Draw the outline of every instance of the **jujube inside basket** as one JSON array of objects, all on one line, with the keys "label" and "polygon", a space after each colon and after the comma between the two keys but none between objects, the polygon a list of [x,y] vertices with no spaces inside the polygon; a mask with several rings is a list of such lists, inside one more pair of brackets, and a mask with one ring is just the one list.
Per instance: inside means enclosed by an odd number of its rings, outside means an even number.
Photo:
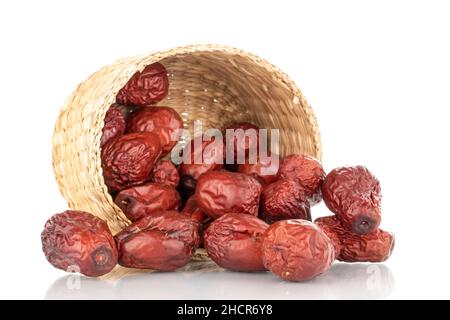
[{"label": "jujube inside basket", "polygon": [[107,221],[113,233],[117,232],[130,223],[122,212],[115,204],[105,185],[102,172],[100,141],[106,111],[116,100],[117,93],[127,82],[133,74],[156,62],[162,63],[167,69],[170,83],[168,96],[156,105],[172,107],[183,117],[185,129],[193,130],[193,120],[202,120],[204,130],[211,128],[220,128],[232,122],[251,122],[262,128],[280,129],[280,155],[295,153],[307,154],[321,160],[321,147],[319,130],[313,111],[291,79],[277,68],[259,57],[231,47],[208,45],[182,47],[121,60],[100,70],[81,83],[67,100],[58,118],[53,139],[53,168],[60,189],[70,208],[90,212]]}]

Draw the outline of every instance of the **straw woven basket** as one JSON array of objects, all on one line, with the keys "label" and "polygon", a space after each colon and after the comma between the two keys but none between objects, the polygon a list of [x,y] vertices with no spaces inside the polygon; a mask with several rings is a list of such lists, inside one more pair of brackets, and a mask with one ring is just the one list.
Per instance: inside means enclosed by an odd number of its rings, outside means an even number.
[{"label": "straw woven basket", "polygon": [[145,66],[155,62],[162,62],[168,71],[170,84],[168,97],[158,104],[174,108],[184,120],[186,129],[191,129],[193,120],[202,119],[204,130],[211,127],[221,128],[223,124],[235,121],[249,121],[263,128],[280,128],[280,154],[295,153],[304,153],[321,159],[321,147],[319,130],[314,113],[299,90],[288,76],[275,67],[259,57],[234,48],[214,45],[192,45],[125,59],[103,68],[81,83],[67,100],[58,118],[53,138],[53,168],[60,189],[70,208],[90,212],[106,220],[114,234],[129,223],[108,192],[103,180],[99,147],[105,113],[115,99],[117,93],[135,72],[142,70]]}]

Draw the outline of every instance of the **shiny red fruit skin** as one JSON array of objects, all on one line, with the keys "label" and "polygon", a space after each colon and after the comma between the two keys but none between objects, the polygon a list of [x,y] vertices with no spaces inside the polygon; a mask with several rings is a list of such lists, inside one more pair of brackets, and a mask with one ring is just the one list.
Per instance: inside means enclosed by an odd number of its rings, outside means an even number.
[{"label": "shiny red fruit skin", "polygon": [[222,216],[212,222],[205,232],[204,240],[204,244],[209,256],[220,266],[226,269],[237,271],[266,271],[262,259],[261,244],[264,232],[268,228],[268,224],[254,216],[243,214],[230,213]]},{"label": "shiny red fruit skin", "polygon": [[260,206],[262,215],[267,222],[271,223],[279,220],[290,219],[302,219],[311,221],[310,207],[304,189],[299,184],[292,180],[282,179],[266,186],[263,190],[261,196],[261,202]]},{"label": "shiny red fruit skin", "polygon": [[191,196],[187,201],[184,207],[181,212],[181,213],[186,215],[186,216],[190,217],[199,223],[203,223],[206,221],[204,220],[209,220],[209,218],[200,208],[195,198],[195,196]]},{"label": "shiny red fruit skin", "polygon": [[358,234],[367,234],[375,231],[378,227],[381,221],[381,190],[379,181],[376,178],[368,169],[362,166],[356,166],[354,167],[342,167],[334,169],[327,175],[322,187],[323,198],[326,205],[344,224],[347,228]]},{"label": "shiny red fruit skin", "polygon": [[177,168],[171,161],[167,160],[160,160],[154,167],[151,176],[151,181],[157,183],[165,184],[174,188],[178,187],[180,179],[180,176]]},{"label": "shiny red fruit skin", "polygon": [[151,215],[159,212],[163,210],[171,210],[178,211],[181,204],[181,200],[177,191],[172,187],[164,184],[156,183],[149,183],[144,185],[138,186],[123,190],[117,194],[114,201],[131,221],[136,221],[148,215]]},{"label": "shiny red fruit skin", "polygon": [[152,171],[154,165],[161,155],[161,148],[159,140],[157,136],[151,133],[130,133],[122,136],[107,143],[101,151],[103,174],[106,184],[111,191],[119,191],[127,188],[145,183],[148,179]]},{"label": "shiny red fruit skin", "polygon": [[240,213],[258,216],[258,211],[260,195],[262,188],[261,184],[254,178],[243,174],[224,171],[212,171],[201,175],[198,181],[195,193],[195,197],[200,208],[211,218],[215,219],[227,213]]},{"label": "shiny red fruit skin", "polygon": [[158,106],[151,106],[142,108],[138,111],[132,114],[127,125],[127,133],[140,132],[150,132],[155,134],[159,137],[162,149],[162,156],[168,154],[177,143],[182,134],[183,124],[182,118],[180,116],[174,109],[168,107]]},{"label": "shiny red fruit skin", "polygon": [[275,182],[277,179],[277,175],[279,168],[280,161],[277,154],[272,156],[269,155],[265,157],[258,157],[256,163],[250,164],[247,160],[247,162],[238,166],[237,172],[249,175],[255,177],[261,184],[266,185]]},{"label": "shiny red fruit skin", "polygon": [[115,242],[107,225],[104,221],[89,213],[81,211],[68,210],[53,216],[46,222],[44,229],[41,234],[42,248],[47,259],[54,267],[71,272],[78,271],[83,274],[90,277],[96,277],[101,276],[111,271],[117,265],[118,254]]},{"label": "shiny red fruit skin", "polygon": [[163,211],[156,214],[145,217],[135,222],[120,232],[115,237],[119,253],[119,264],[127,268],[150,269],[164,271],[171,271],[179,268],[187,264],[195,250],[199,244],[198,224],[193,220],[173,211]]},{"label": "shiny red fruit skin", "polygon": [[338,250],[337,259],[346,262],[384,262],[391,256],[395,243],[395,237],[393,233],[378,229],[371,233],[363,235],[358,235],[346,228],[342,222],[335,216],[329,216],[316,219],[315,223],[332,239],[335,246]]},{"label": "shiny red fruit skin", "polygon": [[262,244],[263,260],[265,267],[281,278],[286,280],[295,281],[304,281],[309,280],[323,273],[328,270],[335,259],[335,254],[333,245],[330,239],[317,226],[310,222],[304,220],[296,219],[294,220],[285,220],[276,222],[266,230]]},{"label": "shiny red fruit skin", "polygon": [[[180,167],[180,173],[183,180],[193,180],[189,182],[194,186],[184,186],[190,189],[195,189],[195,183],[201,175],[207,172],[221,169],[223,166],[225,153],[224,146],[221,140],[217,140],[213,137],[210,139],[204,136],[200,136],[195,138],[183,148],[183,161]],[[199,147],[195,147],[198,143]]]},{"label": "shiny red fruit skin", "polygon": [[311,206],[320,202],[322,198],[321,193],[321,186],[325,178],[325,172],[320,162],[316,159],[306,155],[292,154],[285,157],[281,162],[278,174],[278,179],[290,179],[300,184],[303,188]]},{"label": "shiny red fruit skin", "polygon": [[169,83],[167,73],[167,71],[163,65],[159,63],[154,63],[147,66],[140,72],[136,72],[118,93],[117,98],[118,103],[128,106],[145,106],[157,103],[165,98],[168,93]]},{"label": "shiny red fruit skin", "polygon": [[116,105],[112,105],[106,113],[104,121],[104,125],[102,129],[102,135],[100,145],[102,147],[108,142],[124,134],[126,129],[125,117],[120,109]]}]

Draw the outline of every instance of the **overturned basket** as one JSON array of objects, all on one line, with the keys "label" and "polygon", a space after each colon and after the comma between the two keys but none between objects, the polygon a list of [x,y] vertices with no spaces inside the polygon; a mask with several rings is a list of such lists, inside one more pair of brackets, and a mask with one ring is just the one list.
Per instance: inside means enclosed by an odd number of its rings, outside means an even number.
[{"label": "overturned basket", "polygon": [[60,189],[70,208],[91,212],[107,221],[113,233],[117,232],[130,222],[114,203],[105,186],[102,173],[100,154],[100,141],[105,113],[115,100],[117,93],[135,72],[142,70],[145,66],[155,62],[161,62],[168,70],[170,83],[168,96],[158,104],[174,108],[182,116],[186,129],[192,129],[193,120],[202,120],[204,128],[221,128],[223,124],[235,121],[246,121],[254,123],[262,128],[280,128],[280,154],[295,153],[303,153],[321,159],[321,147],[319,131],[314,113],[299,90],[288,76],[272,65],[256,56],[231,47],[208,45],[198,45],[175,48],[174,49],[121,60],[96,72],[78,87],[67,100],[58,118],[53,139],[53,168]]}]

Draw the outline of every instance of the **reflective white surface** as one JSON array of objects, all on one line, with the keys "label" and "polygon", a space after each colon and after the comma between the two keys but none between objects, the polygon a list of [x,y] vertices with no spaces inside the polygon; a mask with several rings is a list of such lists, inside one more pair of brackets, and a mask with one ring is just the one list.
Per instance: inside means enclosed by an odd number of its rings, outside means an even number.
[{"label": "reflective white surface", "polygon": [[151,272],[153,273],[126,271],[122,269],[117,270],[107,279],[92,279],[73,274],[64,276],[56,280],[48,289],[45,295],[45,299],[215,299],[383,299],[388,297],[394,289],[395,283],[393,274],[387,266],[382,264],[352,264],[336,263],[329,272],[311,281],[303,283],[286,282],[281,280],[269,273],[241,273],[225,271],[216,267],[211,263],[202,263],[203,270],[195,270],[199,267],[198,263],[189,267],[190,270],[167,273]]}]

